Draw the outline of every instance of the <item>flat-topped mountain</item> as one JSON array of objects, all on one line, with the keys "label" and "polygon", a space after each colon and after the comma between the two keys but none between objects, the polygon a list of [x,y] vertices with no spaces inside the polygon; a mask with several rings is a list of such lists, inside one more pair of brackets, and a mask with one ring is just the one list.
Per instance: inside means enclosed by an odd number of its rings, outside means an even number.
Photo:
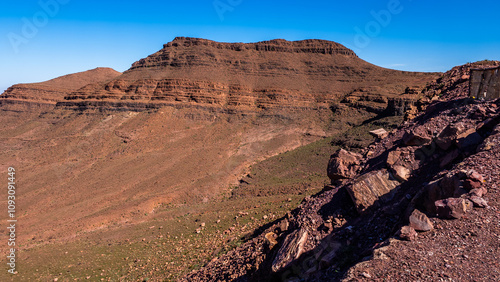
[{"label": "flat-topped mountain", "polygon": [[204,39],[177,37],[157,52],[134,63],[131,68],[118,77],[108,82],[89,85],[65,97],[66,101],[63,106],[78,108],[98,107],[137,109],[156,108],[165,105],[171,105],[185,107],[194,105],[230,111],[257,112],[268,109],[313,108],[328,108],[333,101],[337,101],[361,88],[368,88],[369,95],[394,96],[402,93],[407,86],[421,85],[435,74],[404,72],[382,68],[368,63],[357,57],[353,51],[335,42],[320,40],[287,41],[282,39],[252,43],[221,43]]}]

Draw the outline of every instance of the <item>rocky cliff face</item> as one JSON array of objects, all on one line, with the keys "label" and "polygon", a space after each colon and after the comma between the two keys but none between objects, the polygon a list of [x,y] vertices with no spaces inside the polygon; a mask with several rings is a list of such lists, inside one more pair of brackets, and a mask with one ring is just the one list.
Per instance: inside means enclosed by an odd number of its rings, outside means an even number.
[{"label": "rocky cliff face", "polygon": [[159,108],[164,106],[185,107],[192,107],[201,106],[206,109],[211,109],[223,112],[261,112],[273,109],[301,110],[316,108],[327,109],[334,99],[325,97],[317,100],[313,95],[295,90],[270,88],[264,89],[253,89],[249,87],[240,85],[232,85],[207,81],[194,81],[186,79],[149,79],[137,81],[121,80],[112,81],[104,85],[103,89],[95,89],[94,85],[89,86],[65,96],[65,101],[58,104],[61,106],[78,109],[85,107],[113,107],[117,109],[126,108],[137,111],[149,108]]},{"label": "rocky cliff face", "polygon": [[64,102],[60,103],[61,107],[80,109],[92,107],[111,110],[115,109],[138,110],[167,106],[182,107],[195,107],[227,112],[248,112],[257,113],[270,109],[289,111],[301,109],[329,108],[333,102],[361,87],[370,87],[372,95],[386,96],[397,95],[403,92],[408,85],[422,85],[435,74],[411,73],[385,69],[370,64],[358,58],[352,51],[337,43],[323,40],[308,40],[298,41],[274,40],[255,43],[221,43],[203,39],[180,37],[165,45],[163,49],[133,64],[131,68],[119,77],[109,82],[90,85],[66,96]]}]

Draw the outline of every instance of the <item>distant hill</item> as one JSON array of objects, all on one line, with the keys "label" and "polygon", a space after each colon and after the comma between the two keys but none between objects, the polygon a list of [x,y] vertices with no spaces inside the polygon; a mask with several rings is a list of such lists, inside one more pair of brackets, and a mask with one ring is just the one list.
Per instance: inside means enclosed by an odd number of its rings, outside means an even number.
[{"label": "distant hill", "polygon": [[2,99],[35,101],[39,102],[52,103],[63,100],[64,96],[86,85],[109,80],[122,74],[110,68],[97,68],[87,71],[66,75],[43,82],[37,83],[17,84],[10,87],[1,95],[0,104]]}]

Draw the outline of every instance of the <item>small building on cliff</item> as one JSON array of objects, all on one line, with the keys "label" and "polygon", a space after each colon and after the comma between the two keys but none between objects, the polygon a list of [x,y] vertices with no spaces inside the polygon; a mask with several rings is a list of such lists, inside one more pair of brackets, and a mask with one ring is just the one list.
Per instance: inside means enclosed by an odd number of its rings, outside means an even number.
[{"label": "small building on cliff", "polygon": [[469,96],[476,98],[493,99],[500,98],[500,66],[498,67],[494,67],[478,69],[471,69],[470,80],[470,91]]}]

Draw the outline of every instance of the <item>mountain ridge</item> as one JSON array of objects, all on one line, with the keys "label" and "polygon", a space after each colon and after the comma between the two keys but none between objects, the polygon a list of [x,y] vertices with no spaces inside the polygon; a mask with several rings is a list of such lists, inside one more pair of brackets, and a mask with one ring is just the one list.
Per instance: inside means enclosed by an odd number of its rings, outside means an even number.
[{"label": "mountain ridge", "polygon": [[132,67],[121,75],[106,83],[91,84],[66,96],[59,106],[74,109],[85,109],[92,108],[142,111],[166,106],[183,107],[195,106],[225,112],[241,112],[256,114],[267,109],[274,109],[285,113],[292,111],[297,107],[306,109],[327,108],[333,103],[363,87],[368,88],[370,95],[381,96],[397,96],[403,92],[407,86],[422,85],[431,77],[435,77],[435,73],[404,72],[377,67],[360,59],[350,50],[335,42],[323,40],[286,41],[282,39],[251,43],[221,43],[204,39],[179,37],[164,45],[161,50],[132,64]]}]

